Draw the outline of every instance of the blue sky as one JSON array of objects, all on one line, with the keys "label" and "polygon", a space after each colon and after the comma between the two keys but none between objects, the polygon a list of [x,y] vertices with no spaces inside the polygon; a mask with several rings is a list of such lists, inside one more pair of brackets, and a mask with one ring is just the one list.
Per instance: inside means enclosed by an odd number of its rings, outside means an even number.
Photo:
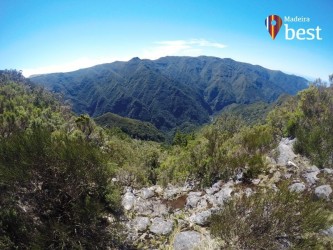
[{"label": "blue sky", "polygon": [[[268,68],[315,78],[320,77],[326,80],[328,75],[333,73],[333,2],[329,0],[281,0],[277,1],[253,0],[145,0],[52,0],[0,0],[0,69],[13,68],[22,70],[25,75],[63,71],[68,71],[117,60],[126,60],[135,57],[154,59],[168,55],[181,55],[196,56],[203,55],[232,58],[236,60],[261,65]],[[322,40],[285,40],[283,27],[273,41],[265,28],[264,21],[269,14],[276,14],[282,17],[287,16],[310,17],[310,23],[289,23],[289,27],[306,29],[320,27]]]}]

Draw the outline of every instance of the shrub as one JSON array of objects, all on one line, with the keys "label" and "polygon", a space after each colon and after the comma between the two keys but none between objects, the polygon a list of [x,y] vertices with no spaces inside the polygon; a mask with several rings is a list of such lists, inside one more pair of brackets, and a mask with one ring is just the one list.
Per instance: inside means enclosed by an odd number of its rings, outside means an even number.
[{"label": "shrub", "polygon": [[282,245],[305,249],[311,246],[313,250],[318,244],[320,237],[319,231],[328,227],[332,223],[331,212],[325,209],[325,205],[323,201],[313,201],[309,195],[300,195],[294,192],[290,192],[284,183],[278,192],[268,190],[264,191],[260,191],[248,197],[244,196],[236,197],[227,204],[222,211],[211,217],[211,230],[212,234],[224,241],[224,248],[231,249],[281,249]]}]

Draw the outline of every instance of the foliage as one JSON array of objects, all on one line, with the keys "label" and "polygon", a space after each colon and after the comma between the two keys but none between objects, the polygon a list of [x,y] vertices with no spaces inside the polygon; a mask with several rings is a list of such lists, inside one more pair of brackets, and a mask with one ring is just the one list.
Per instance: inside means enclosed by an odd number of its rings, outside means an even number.
[{"label": "foliage", "polygon": [[122,117],[118,115],[108,112],[94,119],[98,125],[109,129],[113,129],[118,128],[125,133],[136,139],[157,141],[160,142],[165,140],[164,134],[158,130],[155,126],[150,123],[128,118]]},{"label": "foliage", "polygon": [[[110,181],[115,171],[109,157],[100,147],[104,143],[105,135],[88,116],[75,117],[50,94],[42,89],[33,86],[16,71],[5,71],[0,73],[0,120],[1,124],[0,147],[0,249],[92,249],[109,247],[126,247],[123,241],[122,229],[117,221],[117,217],[122,213],[119,188]],[[112,216],[116,219],[111,224],[106,220],[106,216]]]},{"label": "foliage", "polygon": [[[204,185],[209,185],[220,179],[228,180],[229,178],[234,177],[237,172],[242,171],[245,173],[244,178],[256,178],[265,168],[265,163],[263,159],[264,154],[275,146],[274,142],[273,129],[267,125],[258,125],[251,127],[246,126],[244,122],[239,118],[232,115],[225,114],[218,118],[212,125],[204,127],[196,136],[193,140],[187,141],[174,146],[166,158],[163,159],[160,170],[160,179],[161,183],[183,181],[190,177],[200,181]],[[181,143],[183,138],[179,135],[176,139]]]},{"label": "foliage", "polygon": [[294,248],[303,249],[315,249],[321,244],[319,231],[328,227],[332,223],[331,214],[327,208],[323,201],[314,201],[309,194],[301,195],[294,192],[290,192],[285,184],[282,184],[278,192],[271,190],[263,190],[248,197],[244,196],[236,197],[225,205],[222,211],[211,217],[211,230],[212,234],[224,241],[223,249],[279,249],[290,245]]},{"label": "foliage", "polygon": [[306,156],[315,164],[319,167],[333,167],[333,87],[324,87],[323,84],[311,85],[308,89],[307,89],[299,93],[297,97],[290,100],[280,107],[272,111],[268,117],[269,124],[275,128],[275,134],[282,136],[296,137],[295,151]]},{"label": "foliage", "polygon": [[[265,104],[273,102],[285,93],[293,95],[307,87],[307,81],[303,78],[285,74],[279,71],[272,71],[259,66],[242,63],[228,59],[200,56],[202,57],[166,57],[155,60],[150,60],[134,58],[127,62],[116,62],[109,64],[98,65],[93,67],[73,72],[48,74],[31,77],[32,81],[58,93],[63,93],[66,99],[70,100],[73,105],[73,110],[79,114],[86,113],[95,118],[109,112],[154,124],[160,130],[169,131],[175,128],[182,128],[184,124],[202,125],[209,122],[211,115],[221,111],[230,104],[243,105],[254,103],[264,111],[268,108]],[[253,118],[260,118],[262,114],[253,109],[249,111]]]}]

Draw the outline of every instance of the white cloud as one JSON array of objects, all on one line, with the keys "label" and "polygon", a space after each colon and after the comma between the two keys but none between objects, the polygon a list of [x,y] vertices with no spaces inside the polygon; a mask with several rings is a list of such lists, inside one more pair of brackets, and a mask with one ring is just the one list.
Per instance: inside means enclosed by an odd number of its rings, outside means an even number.
[{"label": "white cloud", "polygon": [[165,56],[185,56],[183,55],[192,56],[198,56],[206,53],[204,49],[210,48],[221,49],[226,47],[226,45],[216,42],[209,41],[204,39],[192,39],[188,40],[172,40],[155,42],[156,46],[144,50],[142,57],[150,59],[156,59]]}]

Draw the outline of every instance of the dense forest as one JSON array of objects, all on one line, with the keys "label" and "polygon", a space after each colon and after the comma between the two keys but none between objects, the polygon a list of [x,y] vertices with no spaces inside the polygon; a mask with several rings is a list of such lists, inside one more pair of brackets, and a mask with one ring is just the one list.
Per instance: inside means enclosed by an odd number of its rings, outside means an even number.
[{"label": "dense forest", "polygon": [[[333,225],[331,198],[325,199],[316,198],[311,190],[304,192],[292,192],[288,187],[293,181],[286,178],[276,183],[277,191],[267,185],[253,186],[253,180],[264,177],[271,178],[271,164],[267,159],[276,157],[276,150],[282,138],[296,139],[293,150],[320,169],[333,169],[333,84],[329,88],[319,80],[296,95],[282,97],[271,106],[258,103],[243,109],[241,105],[230,108],[230,112],[223,112],[210,123],[190,133],[175,131],[171,143],[163,142],[163,134],[150,124],[142,123],[112,115],[96,119],[100,126],[87,114],[76,115],[61,97],[51,93],[22,76],[21,72],[13,70],[0,71],[0,249],[144,249],[161,246],[160,241],[139,245],[128,238],[124,220],[132,215],[121,206],[125,186],[137,189],[154,185],[165,187],[171,184],[177,186],[192,182],[199,191],[219,181],[227,182],[242,173],[241,180],[243,187],[252,187],[255,191],[253,195],[237,196],[226,203],[222,209],[211,215],[207,228],[219,243],[215,249],[279,249],[281,239],[287,241],[286,248],[301,249],[332,249],[333,239],[321,233]],[[325,176],[321,178],[325,184],[333,185],[333,178]],[[244,119],[246,112],[252,114],[251,122]],[[267,115],[255,114],[258,107]],[[172,244],[172,237],[165,239],[166,244]],[[149,134],[141,133],[149,128]]]}]

